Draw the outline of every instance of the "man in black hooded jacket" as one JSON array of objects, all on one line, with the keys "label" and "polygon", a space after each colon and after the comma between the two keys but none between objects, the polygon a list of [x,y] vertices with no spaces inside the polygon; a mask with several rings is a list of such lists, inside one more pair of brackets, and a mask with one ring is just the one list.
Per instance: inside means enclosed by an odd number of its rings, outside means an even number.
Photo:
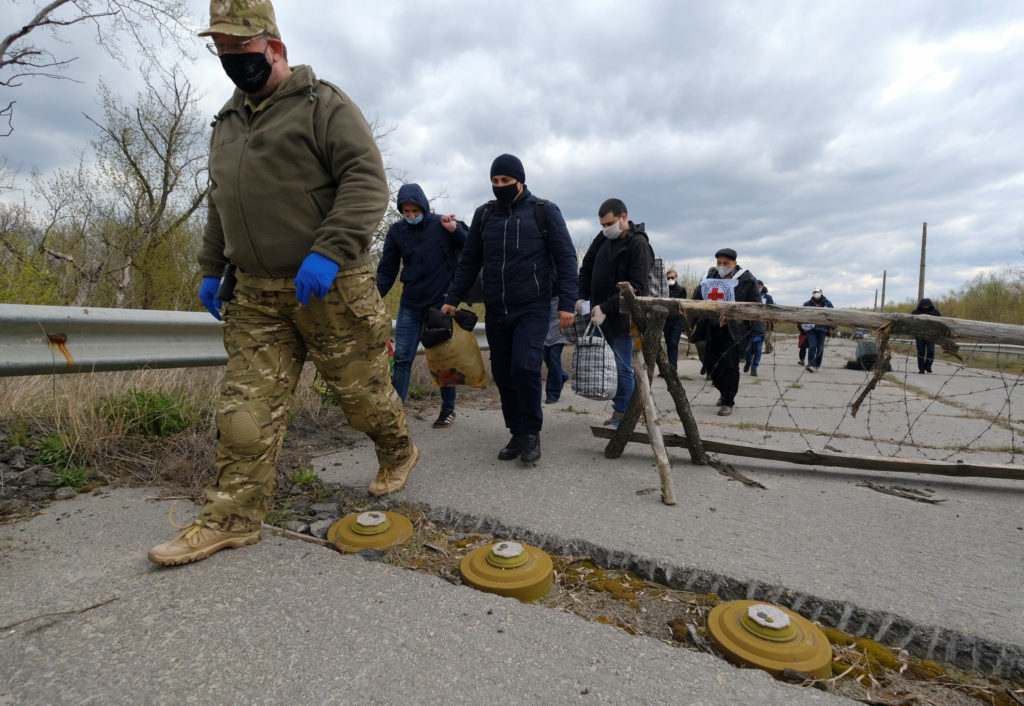
[{"label": "man in black hooded jacket", "polygon": [[[917,354],[917,361],[919,373],[932,373],[932,364],[934,359],[935,345],[933,341],[922,339],[915,339]],[[922,298],[917,307],[910,313],[914,315],[922,315],[941,316],[939,310],[935,308],[930,298]]]},{"label": "man in black hooded jacket", "polygon": [[629,220],[626,205],[618,198],[609,198],[601,204],[598,213],[602,230],[592,242],[582,261],[579,276],[579,300],[576,307],[577,312],[581,312],[584,301],[590,301],[592,322],[600,327],[616,357],[618,383],[613,403],[613,415],[604,423],[617,427],[625,412],[635,385],[632,363],[632,348],[631,323],[629,314],[620,311],[620,296],[616,283],[628,280],[638,295],[644,296],[648,294],[649,276],[654,260],[654,255],[643,223],[636,224]]}]

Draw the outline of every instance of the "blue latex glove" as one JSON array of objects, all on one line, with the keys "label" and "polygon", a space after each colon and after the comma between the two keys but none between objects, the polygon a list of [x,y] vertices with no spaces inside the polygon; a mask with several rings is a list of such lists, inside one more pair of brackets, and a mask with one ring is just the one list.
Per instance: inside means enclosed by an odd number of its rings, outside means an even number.
[{"label": "blue latex glove", "polygon": [[222,302],[216,296],[220,283],[220,279],[216,277],[204,277],[201,284],[198,295],[203,304],[212,315],[218,320],[223,320],[218,310],[222,307]]},{"label": "blue latex glove", "polygon": [[303,305],[308,305],[312,293],[321,299],[325,297],[338,272],[339,266],[336,262],[317,253],[310,253],[303,261],[294,281],[297,289],[296,298]]}]

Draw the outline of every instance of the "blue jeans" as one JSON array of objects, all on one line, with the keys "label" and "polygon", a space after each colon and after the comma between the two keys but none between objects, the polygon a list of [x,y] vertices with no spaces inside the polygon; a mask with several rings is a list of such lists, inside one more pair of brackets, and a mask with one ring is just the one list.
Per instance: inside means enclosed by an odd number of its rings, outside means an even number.
[{"label": "blue jeans", "polygon": [[[613,337],[606,336],[608,342],[615,354],[618,377],[616,392],[613,402],[614,411],[621,413],[625,412],[635,386],[634,372],[632,366],[633,341],[631,336],[628,332],[625,336]],[[602,332],[606,329],[601,326]]]},{"label": "blue jeans", "polygon": [[820,367],[824,350],[826,334],[825,330],[814,329],[808,332],[806,338],[808,345],[808,358],[807,365],[813,367]]},{"label": "blue jeans", "polygon": [[550,346],[545,346],[544,351],[547,374],[545,389],[546,399],[555,401],[559,400],[562,388],[570,376],[563,370],[561,362],[564,344],[557,344]]},{"label": "blue jeans", "polygon": [[763,337],[761,340],[751,341],[746,349],[744,353],[745,361],[750,367],[752,370],[756,370],[760,363],[762,357],[763,341]]},{"label": "blue jeans", "polygon": [[670,319],[666,320],[663,330],[667,351],[667,355],[669,363],[673,368],[677,367],[679,345],[684,321],[680,318]]},{"label": "blue jeans", "polygon": [[[415,358],[420,339],[421,328],[426,316],[426,309],[415,309],[400,307],[398,312],[395,327],[394,368],[392,379],[392,385],[404,404],[407,397],[410,381],[412,364]],[[440,387],[442,408],[455,409],[456,393],[456,386]]]}]

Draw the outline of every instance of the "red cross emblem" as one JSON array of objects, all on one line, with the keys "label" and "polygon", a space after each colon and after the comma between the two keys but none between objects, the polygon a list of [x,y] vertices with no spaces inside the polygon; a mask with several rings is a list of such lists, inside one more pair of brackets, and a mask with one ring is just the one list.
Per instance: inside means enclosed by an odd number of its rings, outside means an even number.
[{"label": "red cross emblem", "polygon": [[715,286],[708,295],[708,299],[715,301],[724,299],[727,295],[721,292],[717,286]]}]

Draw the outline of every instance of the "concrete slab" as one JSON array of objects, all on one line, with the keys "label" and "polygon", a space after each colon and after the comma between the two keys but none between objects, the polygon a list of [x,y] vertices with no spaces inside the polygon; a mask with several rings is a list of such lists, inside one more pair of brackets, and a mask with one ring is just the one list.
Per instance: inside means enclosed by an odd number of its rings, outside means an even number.
[{"label": "concrete slab", "polygon": [[[830,704],[846,700],[776,682],[763,671],[736,669],[717,659],[547,609],[449,584],[439,579],[269,535],[253,547],[224,551],[200,563],[168,568],[154,567],[144,558],[148,547],[168,538],[167,502],[150,503],[147,490],[119,490],[54,504],[42,516],[0,528],[0,644],[0,704],[418,703],[491,704],[554,703]],[[178,507],[183,517],[195,508]]]}]

